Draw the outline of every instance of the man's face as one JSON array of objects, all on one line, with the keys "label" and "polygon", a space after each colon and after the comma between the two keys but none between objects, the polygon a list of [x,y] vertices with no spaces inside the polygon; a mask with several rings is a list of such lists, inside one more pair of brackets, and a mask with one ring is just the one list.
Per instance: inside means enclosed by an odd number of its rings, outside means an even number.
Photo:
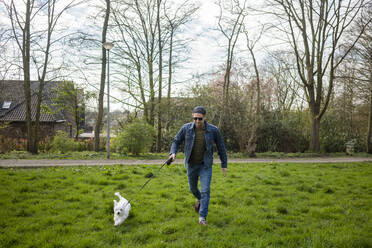
[{"label": "man's face", "polygon": [[199,113],[193,113],[192,115],[194,123],[195,123],[196,127],[202,127],[204,124],[204,115]]}]

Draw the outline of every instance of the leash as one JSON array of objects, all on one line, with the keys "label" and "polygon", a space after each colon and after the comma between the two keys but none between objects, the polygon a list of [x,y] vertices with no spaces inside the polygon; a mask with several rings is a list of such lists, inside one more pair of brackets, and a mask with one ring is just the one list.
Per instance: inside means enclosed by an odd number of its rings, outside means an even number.
[{"label": "leash", "polygon": [[[157,174],[166,164],[169,165],[173,162],[173,159],[170,157],[169,159],[165,161],[162,165],[156,172],[156,173],[151,175],[149,178],[141,187],[136,193],[137,194],[152,180],[155,176],[155,174]],[[128,199],[128,203],[124,206],[124,208],[133,200],[131,199],[129,201]]]},{"label": "leash", "polygon": [[[156,174],[163,168],[165,164],[170,165],[172,162],[172,158],[169,158],[168,160],[164,162],[160,168],[156,171]],[[141,191],[154,177],[154,174],[152,174],[146,182],[142,186],[137,193]]]}]

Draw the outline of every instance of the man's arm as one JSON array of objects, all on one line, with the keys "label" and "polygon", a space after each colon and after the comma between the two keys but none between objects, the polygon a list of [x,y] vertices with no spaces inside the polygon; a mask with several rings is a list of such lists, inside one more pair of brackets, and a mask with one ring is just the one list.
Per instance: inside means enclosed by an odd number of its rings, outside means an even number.
[{"label": "man's arm", "polygon": [[[226,169],[227,167],[227,158],[226,151],[223,139],[221,134],[219,130],[217,129],[216,128],[215,137],[215,141],[218,152],[221,162],[221,168]],[[226,175],[226,170],[223,170],[225,173]]]},{"label": "man's arm", "polygon": [[184,125],[179,131],[175,137],[171,146],[170,154],[173,160],[174,160],[179,147],[179,146],[184,139],[185,137],[185,130]]}]

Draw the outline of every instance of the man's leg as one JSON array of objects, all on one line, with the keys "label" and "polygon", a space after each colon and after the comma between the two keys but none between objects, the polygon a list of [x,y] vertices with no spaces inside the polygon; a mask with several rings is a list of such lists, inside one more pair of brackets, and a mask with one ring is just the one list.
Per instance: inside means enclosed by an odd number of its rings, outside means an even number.
[{"label": "man's leg", "polygon": [[212,175],[212,166],[211,166],[207,168],[204,165],[199,171],[201,186],[201,202],[200,209],[199,213],[201,218],[206,218],[208,214],[208,210],[210,197],[210,186]]},{"label": "man's leg", "polygon": [[188,166],[187,171],[188,180],[189,188],[193,195],[199,200],[201,199],[201,194],[198,188],[198,182],[200,167],[200,165],[194,165],[192,166]]}]

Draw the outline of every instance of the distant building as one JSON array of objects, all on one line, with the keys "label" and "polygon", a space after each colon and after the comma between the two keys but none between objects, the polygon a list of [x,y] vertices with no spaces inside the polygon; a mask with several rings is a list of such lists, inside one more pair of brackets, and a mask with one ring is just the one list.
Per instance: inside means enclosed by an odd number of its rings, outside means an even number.
[{"label": "distant building", "polygon": [[[17,80],[4,80],[0,82],[0,136],[7,138],[26,138],[27,134],[26,119],[26,104],[24,94],[24,82]],[[42,105],[47,107],[53,111],[49,112],[41,109],[40,118],[40,129],[39,136],[41,140],[47,137],[53,137],[58,130],[61,130],[67,133],[69,137],[75,137],[76,131],[73,124],[74,122],[72,114],[65,110],[59,110],[54,104],[53,100],[56,96],[56,91],[57,87],[61,82],[52,81],[50,82],[46,82],[44,87]],[[37,99],[37,94],[39,85],[39,81],[31,81],[31,111],[32,121],[35,122]]]}]

